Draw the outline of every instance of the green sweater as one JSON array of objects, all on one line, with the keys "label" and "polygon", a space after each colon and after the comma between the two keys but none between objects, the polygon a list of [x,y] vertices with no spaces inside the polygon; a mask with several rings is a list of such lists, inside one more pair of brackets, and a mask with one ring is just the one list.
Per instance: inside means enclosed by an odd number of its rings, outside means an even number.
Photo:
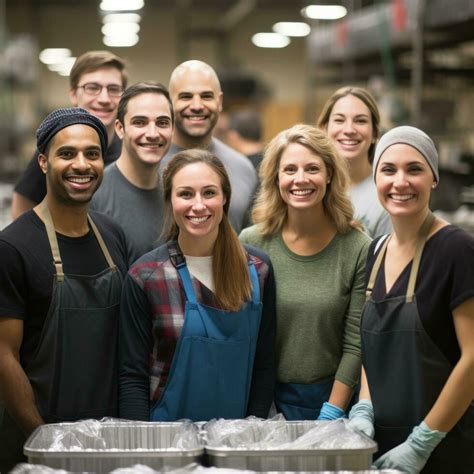
[{"label": "green sweater", "polygon": [[345,234],[337,234],[321,252],[311,256],[300,256],[291,251],[285,244],[280,233],[263,239],[256,225],[241,231],[240,241],[262,249],[270,256],[274,270],[277,293],[276,303],[277,317],[277,338],[276,342],[277,378],[279,382],[310,384],[332,377],[352,387],[359,381],[361,361],[360,335],[359,331],[361,311],[365,300],[365,265],[370,238],[366,234],[354,229]]}]

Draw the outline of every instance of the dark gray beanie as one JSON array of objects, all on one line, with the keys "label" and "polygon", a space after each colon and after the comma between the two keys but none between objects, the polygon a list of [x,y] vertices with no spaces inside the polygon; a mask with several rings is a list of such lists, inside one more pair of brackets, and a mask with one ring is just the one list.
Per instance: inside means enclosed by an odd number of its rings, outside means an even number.
[{"label": "dark gray beanie", "polygon": [[37,148],[39,152],[44,154],[47,146],[51,139],[61,130],[69,126],[79,124],[87,125],[95,129],[99,136],[101,144],[102,155],[105,156],[108,140],[107,131],[102,121],[83,108],[76,107],[74,108],[60,108],[50,113],[42,122],[36,132],[37,144]]},{"label": "dark gray beanie", "polygon": [[432,140],[426,133],[419,129],[411,126],[400,126],[392,129],[383,135],[376,146],[373,164],[373,175],[375,181],[375,175],[378,163],[382,154],[391,146],[395,144],[405,144],[411,146],[423,155],[430,167],[437,182],[439,182],[438,159],[438,154],[435,146]]}]

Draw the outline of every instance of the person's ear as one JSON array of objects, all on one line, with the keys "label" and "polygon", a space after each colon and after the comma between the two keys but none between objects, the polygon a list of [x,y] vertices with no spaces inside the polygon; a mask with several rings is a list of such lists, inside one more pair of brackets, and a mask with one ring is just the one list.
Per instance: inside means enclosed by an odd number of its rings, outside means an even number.
[{"label": "person's ear", "polygon": [[123,140],[125,133],[123,124],[117,119],[116,118],[115,125],[115,131],[118,137],[122,140]]},{"label": "person's ear", "polygon": [[71,88],[69,91],[69,97],[71,104],[75,107],[79,106],[78,105],[78,103],[76,89]]},{"label": "person's ear", "polygon": [[48,166],[47,156],[41,153],[38,156],[38,163],[42,172],[45,174],[47,174]]}]

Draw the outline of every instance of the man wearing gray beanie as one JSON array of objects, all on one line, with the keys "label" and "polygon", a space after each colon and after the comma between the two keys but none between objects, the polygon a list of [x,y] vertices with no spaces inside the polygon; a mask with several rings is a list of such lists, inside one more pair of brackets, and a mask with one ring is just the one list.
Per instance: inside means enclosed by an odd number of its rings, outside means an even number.
[{"label": "man wearing gray beanie", "polygon": [[397,144],[405,144],[413,147],[425,158],[432,171],[437,183],[439,182],[438,155],[436,148],[432,140],[426,133],[419,129],[411,126],[400,126],[392,129],[383,135],[376,146],[373,163],[373,175],[375,180],[376,171],[381,155],[391,146]]},{"label": "man wearing gray beanie", "polygon": [[101,182],[104,168],[103,156],[107,146],[107,131],[101,120],[80,108],[56,109],[41,124],[36,133],[40,168],[46,177],[47,193],[42,202],[22,215],[0,233],[0,388],[0,472],[7,472],[24,459],[22,449],[27,436],[37,427],[45,423],[117,416],[116,356],[117,342],[116,337],[122,278],[128,267],[125,235],[120,228],[106,216],[94,213],[88,214],[90,200]]}]

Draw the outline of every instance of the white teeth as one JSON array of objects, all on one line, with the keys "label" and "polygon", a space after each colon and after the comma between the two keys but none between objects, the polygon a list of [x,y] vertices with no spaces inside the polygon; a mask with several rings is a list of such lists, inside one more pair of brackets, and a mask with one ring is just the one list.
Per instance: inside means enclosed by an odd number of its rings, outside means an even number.
[{"label": "white teeth", "polygon": [[359,142],[356,140],[340,140],[340,143],[346,145],[357,145]]},{"label": "white teeth", "polygon": [[200,223],[204,222],[209,219],[210,216],[196,217],[192,216],[188,216],[188,219],[192,221],[193,222]]},{"label": "white teeth", "polygon": [[406,201],[413,198],[415,196],[412,194],[392,194],[389,196],[393,199],[401,201]]},{"label": "white teeth", "polygon": [[93,179],[90,177],[82,177],[84,178],[76,177],[68,177],[67,179],[72,182],[79,184],[84,184],[89,182]]},{"label": "white teeth", "polygon": [[306,189],[304,190],[292,190],[291,193],[298,196],[302,196],[307,195],[312,193],[314,191],[311,189]]}]

